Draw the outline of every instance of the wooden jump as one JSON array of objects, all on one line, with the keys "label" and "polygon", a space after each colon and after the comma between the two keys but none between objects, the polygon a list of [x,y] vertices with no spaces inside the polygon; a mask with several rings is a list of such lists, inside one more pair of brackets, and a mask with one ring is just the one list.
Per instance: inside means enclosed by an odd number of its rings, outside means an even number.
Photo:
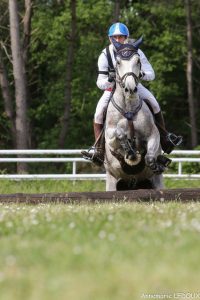
[{"label": "wooden jump", "polygon": [[34,194],[17,193],[15,194],[0,194],[0,203],[24,203],[29,204],[52,203],[67,203],[65,204],[74,203],[78,203],[87,202],[91,203],[100,202],[145,202],[158,201],[162,202],[167,201],[176,201],[181,202],[200,201],[200,188],[193,189],[187,188],[180,189],[174,189],[152,190],[142,190],[128,191],[106,192],[84,192],[56,193]]}]

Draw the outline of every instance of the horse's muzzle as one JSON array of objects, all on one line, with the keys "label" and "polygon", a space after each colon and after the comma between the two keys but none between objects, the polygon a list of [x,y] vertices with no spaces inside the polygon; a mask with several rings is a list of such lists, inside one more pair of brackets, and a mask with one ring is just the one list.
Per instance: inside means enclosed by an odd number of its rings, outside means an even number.
[{"label": "horse's muzzle", "polygon": [[134,89],[131,89],[125,88],[125,93],[129,93],[132,94],[137,93],[137,89],[138,90],[136,86]]}]

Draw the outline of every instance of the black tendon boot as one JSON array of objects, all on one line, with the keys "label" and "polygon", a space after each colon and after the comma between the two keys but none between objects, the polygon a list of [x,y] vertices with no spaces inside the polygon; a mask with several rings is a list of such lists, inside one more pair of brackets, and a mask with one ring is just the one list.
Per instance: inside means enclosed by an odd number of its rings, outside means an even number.
[{"label": "black tendon boot", "polygon": [[180,145],[182,142],[182,136],[178,136],[172,133],[170,133],[166,130],[165,125],[164,119],[161,110],[159,113],[155,114],[154,113],[155,121],[160,133],[161,145],[162,149],[165,153],[170,154],[175,147]]},{"label": "black tendon boot", "polygon": [[82,154],[85,159],[87,159],[91,160],[94,164],[98,166],[102,166],[104,161],[105,148],[105,144],[104,133],[102,132],[103,128],[103,124],[93,123],[95,139],[95,146],[91,148],[91,150],[94,149],[94,152],[86,151],[81,151]]}]

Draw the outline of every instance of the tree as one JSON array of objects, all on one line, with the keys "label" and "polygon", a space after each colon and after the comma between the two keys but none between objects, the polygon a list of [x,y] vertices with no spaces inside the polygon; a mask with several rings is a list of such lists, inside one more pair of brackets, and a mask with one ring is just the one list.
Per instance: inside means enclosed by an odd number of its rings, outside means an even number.
[{"label": "tree", "polygon": [[76,0],[71,0],[70,2],[71,18],[71,31],[69,34],[68,52],[67,55],[66,69],[65,98],[64,113],[62,118],[61,119],[61,130],[60,132],[58,144],[59,148],[63,148],[65,144],[66,137],[69,129],[69,124],[71,105],[71,94],[72,94],[71,90],[71,86],[73,70],[73,66],[75,54],[74,53],[75,49],[76,35]]},{"label": "tree", "polygon": [[[20,33],[19,26],[18,11],[17,0],[9,0],[10,29],[11,43],[12,54],[13,64],[13,70],[15,85],[16,112],[16,149],[28,149],[28,136],[27,123],[28,125],[27,116],[27,81],[26,76],[25,65],[22,54],[23,52],[20,43]],[[18,172],[26,171],[26,164],[18,164]]]},{"label": "tree", "polygon": [[114,12],[113,23],[118,22],[119,21],[120,13],[120,0],[115,0],[114,7]]},{"label": "tree", "polygon": [[11,133],[13,146],[15,149],[16,143],[16,138],[15,121],[15,117],[13,105],[13,101],[10,89],[9,82],[5,65],[3,59],[3,57],[1,49],[0,50],[0,85],[2,90],[2,94],[4,102],[4,106],[5,112],[10,124]]},{"label": "tree", "polygon": [[[5,114],[0,114],[6,116],[0,120],[7,126],[3,126],[4,131],[1,131],[1,147],[3,145],[5,138],[8,145],[15,148],[16,144],[15,118],[14,103],[14,99],[12,91],[12,84],[10,84],[9,71],[8,65],[10,67],[12,63],[9,51],[9,35],[8,24],[9,20],[8,15],[8,6],[6,2],[2,1],[0,5],[1,14],[0,19],[0,77],[0,86],[2,94],[2,99],[3,107]],[[9,133],[6,138],[5,129]]]},{"label": "tree", "polygon": [[31,31],[31,27],[32,9],[32,1],[30,0],[25,0],[25,13],[23,19],[23,42],[22,53],[25,66],[26,65],[28,61],[28,54],[30,46]]},{"label": "tree", "polygon": [[190,121],[191,127],[191,144],[192,148],[196,147],[198,143],[197,134],[197,130],[195,104],[193,93],[193,55],[192,34],[192,26],[191,13],[191,9],[192,5],[190,0],[185,0],[186,17],[187,31],[187,70],[186,70],[188,98],[189,110]]}]

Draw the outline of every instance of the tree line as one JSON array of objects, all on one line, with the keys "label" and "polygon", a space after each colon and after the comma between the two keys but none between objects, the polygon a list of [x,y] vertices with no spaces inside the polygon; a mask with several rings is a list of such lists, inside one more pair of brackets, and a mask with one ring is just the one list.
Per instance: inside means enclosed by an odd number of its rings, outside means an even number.
[{"label": "tree line", "polygon": [[95,108],[98,100],[102,92],[96,87],[97,69],[97,59],[102,50],[109,42],[107,36],[107,30],[112,23],[118,21],[125,23],[128,27],[133,38],[137,38],[143,35],[144,42],[141,47],[154,68],[157,78],[152,82],[143,82],[154,94],[158,100],[164,113],[168,130],[183,135],[184,139],[183,148],[191,149],[197,147],[199,143],[199,129],[200,125],[199,116],[200,90],[199,78],[200,72],[200,59],[198,51],[200,44],[200,25],[199,21],[200,9],[200,2],[196,0],[117,0],[17,0],[1,0],[0,5],[0,85],[1,91],[0,100],[0,149],[57,148],[84,148],[90,146],[93,141],[92,125]]}]

